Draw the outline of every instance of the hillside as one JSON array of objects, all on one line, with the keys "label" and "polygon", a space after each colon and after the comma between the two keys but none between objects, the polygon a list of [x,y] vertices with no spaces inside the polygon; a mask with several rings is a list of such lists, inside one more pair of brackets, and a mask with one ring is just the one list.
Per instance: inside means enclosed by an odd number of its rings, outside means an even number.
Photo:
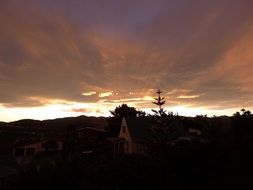
[{"label": "hillside", "polygon": [[101,129],[104,129],[107,125],[107,118],[105,117],[91,117],[83,116],[79,116],[77,117],[57,118],[58,119],[43,120],[41,121],[39,120],[25,119],[12,122],[9,122],[10,125],[25,127],[41,127],[51,129],[64,129],[69,126],[74,126],[78,128],[87,127],[93,127]]}]

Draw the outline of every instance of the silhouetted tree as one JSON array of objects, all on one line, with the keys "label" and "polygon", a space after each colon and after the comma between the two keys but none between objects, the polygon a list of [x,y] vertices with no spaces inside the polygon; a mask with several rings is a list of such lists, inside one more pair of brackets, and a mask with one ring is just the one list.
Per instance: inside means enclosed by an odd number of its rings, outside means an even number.
[{"label": "silhouetted tree", "polygon": [[158,96],[157,98],[154,98],[156,101],[152,103],[158,106],[159,107],[158,111],[153,109],[152,110],[155,114],[157,116],[161,116],[166,115],[166,111],[162,108],[162,105],[166,104],[164,103],[166,102],[164,97],[161,97],[162,90],[161,92],[161,90],[157,90],[156,92]]},{"label": "silhouetted tree", "polygon": [[252,139],[253,135],[253,116],[249,110],[242,109],[241,112],[237,112],[232,116],[233,128],[234,137],[236,142],[240,144],[240,143],[244,143],[243,144]]},{"label": "silhouetted tree", "polygon": [[139,110],[137,112],[137,117],[143,117],[147,116],[147,113],[143,111]]},{"label": "silhouetted tree", "polygon": [[154,123],[151,129],[151,137],[149,147],[150,153],[156,157],[160,159],[166,160],[167,159],[169,154],[171,154],[171,150],[175,144],[175,141],[181,136],[183,131],[182,124],[180,117],[178,115],[173,116],[173,114],[167,114],[165,110],[161,107],[165,104],[165,98],[160,96],[162,92],[161,90],[157,90],[158,97],[154,99],[157,100],[152,104],[158,105],[158,111],[156,110],[151,110],[155,113],[155,118]]},{"label": "silhouetted tree", "polygon": [[130,108],[127,104],[123,104],[121,105],[116,107],[114,111],[110,111],[111,114],[115,117],[121,118],[126,117],[136,117],[138,112],[136,109],[137,108],[131,107]]},{"label": "silhouetted tree", "polygon": [[113,117],[109,117],[107,121],[108,121],[108,125],[106,129],[109,137],[117,137],[119,133],[120,127],[121,122],[123,117],[138,117],[144,115],[144,112],[140,111],[137,111],[136,108],[132,107],[130,107],[126,104],[121,104],[123,105],[118,106],[112,111],[110,111]]}]

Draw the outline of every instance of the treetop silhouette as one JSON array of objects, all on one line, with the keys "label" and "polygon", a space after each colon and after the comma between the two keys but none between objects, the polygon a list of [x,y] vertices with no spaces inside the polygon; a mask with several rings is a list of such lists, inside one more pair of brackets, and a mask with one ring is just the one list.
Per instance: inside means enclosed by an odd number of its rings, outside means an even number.
[{"label": "treetop silhouette", "polygon": [[165,104],[166,100],[165,102],[165,97],[161,97],[161,95],[162,91],[158,89],[156,92],[158,96],[157,98],[154,98],[155,102],[151,102],[154,104],[158,106],[159,107],[158,111],[153,109],[152,110],[155,114],[157,116],[161,116],[166,115],[166,111],[161,107]]},{"label": "treetop silhouette", "polygon": [[116,107],[114,111],[110,111],[111,114],[115,117],[121,118],[126,117],[136,117],[138,112],[136,109],[137,108],[131,107],[130,108],[127,104],[123,104],[121,105]]}]

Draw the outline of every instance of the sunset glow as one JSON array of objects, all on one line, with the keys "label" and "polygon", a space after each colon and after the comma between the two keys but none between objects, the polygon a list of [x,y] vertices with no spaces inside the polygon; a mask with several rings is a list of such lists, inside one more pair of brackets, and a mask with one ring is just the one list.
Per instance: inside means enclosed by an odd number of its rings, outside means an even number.
[{"label": "sunset glow", "polygon": [[242,108],[253,109],[253,2],[245,0],[230,0],[198,1],[190,2],[185,0],[179,1],[168,0],[144,1],[120,1],[110,0],[106,1],[92,0],[77,1],[21,0],[0,1],[0,121],[11,121],[25,118],[40,119],[45,119],[83,115],[96,116],[109,116],[111,111],[117,106],[124,103],[149,113],[156,107],[152,104],[156,89],[161,89],[166,100],[165,109],[181,115],[193,116],[198,114],[219,115],[231,115]]}]

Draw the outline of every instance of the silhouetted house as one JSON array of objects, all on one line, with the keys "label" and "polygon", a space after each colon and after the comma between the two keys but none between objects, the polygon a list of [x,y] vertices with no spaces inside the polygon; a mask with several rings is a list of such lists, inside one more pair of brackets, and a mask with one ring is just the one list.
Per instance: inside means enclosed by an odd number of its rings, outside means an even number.
[{"label": "silhouetted house", "polygon": [[86,127],[82,128],[79,128],[75,130],[72,136],[72,141],[75,141],[72,149],[80,150],[81,151],[89,151],[97,149],[106,138],[106,131],[92,127]]},{"label": "silhouetted house", "polygon": [[201,135],[201,130],[195,130],[192,128],[188,128],[184,127],[182,122],[181,122],[180,118],[168,118],[167,122],[166,120],[159,124],[159,121],[154,120],[154,118],[144,117],[130,117],[128,118],[124,118],[122,119],[120,131],[118,137],[114,139],[115,146],[114,148],[114,152],[121,152],[125,154],[144,154],[147,149],[147,143],[155,143],[155,141],[152,141],[152,135],[154,135],[153,130],[157,127],[164,131],[162,135],[165,135],[167,140],[172,146],[176,145],[179,141],[186,141],[190,142],[194,139]]},{"label": "silhouetted house", "polygon": [[145,153],[146,149],[146,143],[147,141],[150,137],[150,130],[153,124],[151,120],[149,118],[145,117],[131,117],[127,118],[123,118],[122,121],[120,131],[118,136],[119,140],[119,145],[118,149],[121,149],[122,152],[126,154],[141,154]]},{"label": "silhouetted house", "polygon": [[98,128],[92,127],[87,127],[79,128],[75,127],[77,128],[72,129],[67,132],[65,140],[64,149],[66,154],[65,157],[70,160],[78,155],[82,155],[82,157],[84,157],[92,155],[100,155],[103,153],[100,153],[109,150],[105,148],[107,141],[106,142],[107,135],[106,131]]},{"label": "silhouetted house", "polygon": [[89,140],[90,138],[93,139],[101,139],[106,137],[106,131],[102,129],[98,129],[93,127],[85,127],[83,128],[79,128],[76,130],[77,134],[77,137],[83,139],[81,138],[86,139],[88,138]]},{"label": "silhouetted house", "polygon": [[63,149],[63,141],[61,140],[50,140],[46,139],[42,140],[31,140],[27,139],[29,140],[20,140],[15,142],[13,149],[13,155],[16,159],[18,163],[19,164],[23,165],[31,163],[31,162],[37,154],[39,154],[48,151],[59,151]]}]

